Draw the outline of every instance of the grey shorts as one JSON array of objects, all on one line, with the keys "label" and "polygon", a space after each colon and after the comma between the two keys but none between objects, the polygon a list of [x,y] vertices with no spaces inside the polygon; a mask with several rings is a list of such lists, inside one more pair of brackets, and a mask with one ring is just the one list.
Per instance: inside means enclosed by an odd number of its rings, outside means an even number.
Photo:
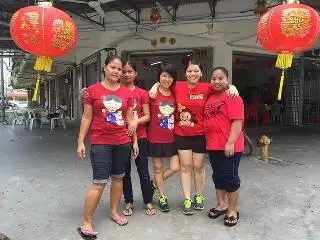
[{"label": "grey shorts", "polygon": [[128,144],[116,145],[105,145],[95,144],[91,145],[90,157],[93,173],[93,183],[107,183],[110,177],[121,178],[125,175],[125,171],[127,163],[130,159],[131,149],[132,143],[126,143]]}]

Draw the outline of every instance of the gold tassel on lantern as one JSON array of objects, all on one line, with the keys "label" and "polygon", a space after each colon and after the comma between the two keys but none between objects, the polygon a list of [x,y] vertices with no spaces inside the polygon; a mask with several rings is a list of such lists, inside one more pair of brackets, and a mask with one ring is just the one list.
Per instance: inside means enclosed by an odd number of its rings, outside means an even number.
[{"label": "gold tassel on lantern", "polygon": [[277,59],[276,66],[278,68],[282,69],[282,71],[279,88],[278,94],[278,98],[276,98],[280,101],[282,98],[282,93],[284,81],[285,75],[284,71],[289,68],[291,67],[293,59],[293,54],[287,53],[283,53],[279,54]]},{"label": "gold tassel on lantern", "polygon": [[40,71],[51,72],[52,68],[52,58],[48,57],[38,56],[34,67],[34,70]]},{"label": "gold tassel on lantern", "polygon": [[38,99],[38,95],[40,83],[40,73],[38,73],[38,74],[35,87],[33,96],[32,101],[37,101]]}]

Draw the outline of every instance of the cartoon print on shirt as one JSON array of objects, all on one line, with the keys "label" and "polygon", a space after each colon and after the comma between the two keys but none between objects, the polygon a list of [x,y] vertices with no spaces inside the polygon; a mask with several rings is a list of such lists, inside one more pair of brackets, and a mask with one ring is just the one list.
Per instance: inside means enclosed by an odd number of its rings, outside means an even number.
[{"label": "cartoon print on shirt", "polygon": [[173,102],[165,101],[164,102],[160,102],[158,103],[160,114],[158,114],[159,121],[159,125],[161,128],[166,129],[173,130],[174,128],[174,114],[175,107]]},{"label": "cartoon print on shirt", "polygon": [[122,111],[120,110],[122,106],[122,100],[118,96],[110,95],[106,95],[102,97],[104,108],[106,109],[102,109],[102,112],[106,121],[112,124],[119,126],[124,126],[125,123],[124,122],[122,115]]},{"label": "cartoon print on shirt", "polygon": [[192,111],[179,103],[178,106],[179,106],[178,108],[179,116],[178,114],[179,124],[180,126],[189,127],[194,127],[196,120],[194,114],[191,112]]}]

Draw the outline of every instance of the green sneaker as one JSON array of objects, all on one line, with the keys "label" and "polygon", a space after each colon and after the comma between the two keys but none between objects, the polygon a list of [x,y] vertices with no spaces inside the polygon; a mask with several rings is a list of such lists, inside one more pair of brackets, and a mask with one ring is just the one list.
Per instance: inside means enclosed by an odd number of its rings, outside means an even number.
[{"label": "green sneaker", "polygon": [[196,195],[194,198],[194,209],[199,210],[203,210],[204,208],[204,202],[205,198],[201,195],[196,196],[198,195]]},{"label": "green sneaker", "polygon": [[183,212],[185,215],[193,215],[193,209],[192,207],[193,203],[191,199],[185,199],[184,203]]},{"label": "green sneaker", "polygon": [[159,207],[161,212],[169,212],[170,210],[170,208],[168,204],[168,200],[167,197],[163,196],[159,198]]}]

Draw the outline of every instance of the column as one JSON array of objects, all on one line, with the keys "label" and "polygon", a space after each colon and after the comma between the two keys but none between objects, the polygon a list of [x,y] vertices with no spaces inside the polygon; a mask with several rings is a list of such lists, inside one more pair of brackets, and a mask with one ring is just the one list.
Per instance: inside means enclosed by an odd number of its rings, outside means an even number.
[{"label": "column", "polygon": [[213,68],[218,67],[222,67],[226,68],[229,72],[229,82],[232,83],[232,63],[233,51],[231,46],[224,44],[219,44],[214,47],[213,58]]}]

